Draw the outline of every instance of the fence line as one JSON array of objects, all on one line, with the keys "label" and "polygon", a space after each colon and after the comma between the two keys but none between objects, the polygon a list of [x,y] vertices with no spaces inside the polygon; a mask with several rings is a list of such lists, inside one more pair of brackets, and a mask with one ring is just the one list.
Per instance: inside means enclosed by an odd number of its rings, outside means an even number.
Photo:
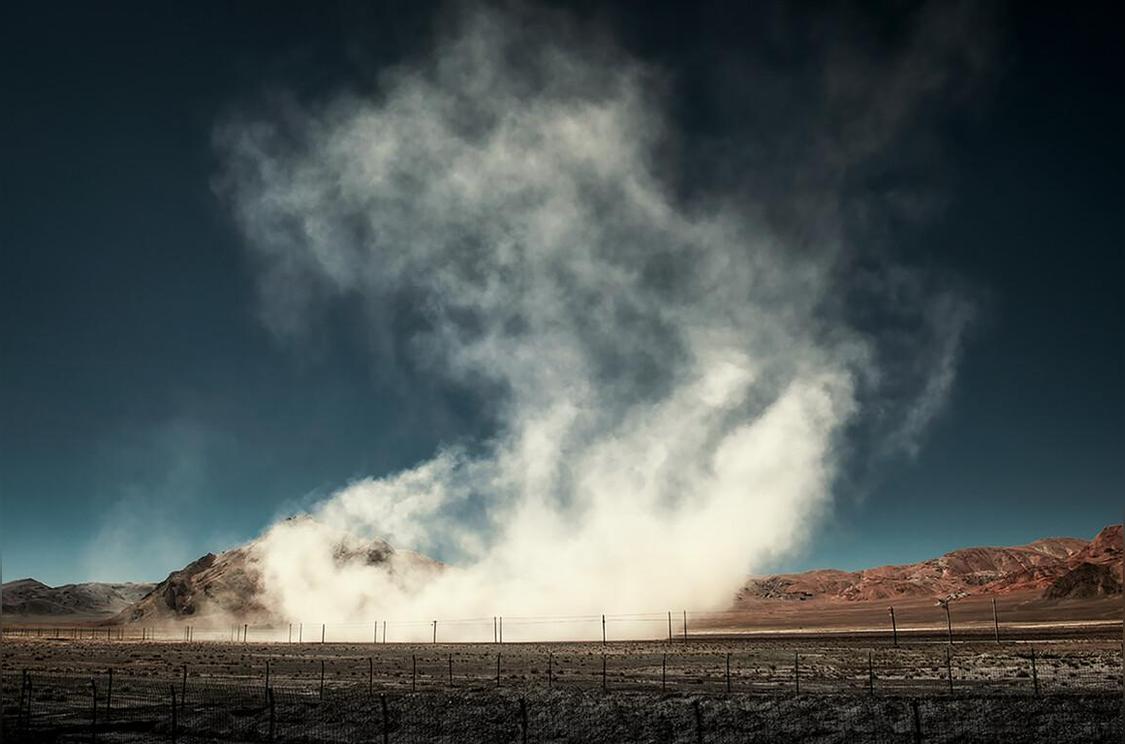
[{"label": "fence line", "polygon": [[[672,643],[711,638],[724,635],[781,636],[801,635],[807,631],[762,623],[762,613],[752,610],[674,611],[543,616],[499,616],[460,618],[405,619],[373,618],[367,622],[312,622],[296,619],[279,623],[208,625],[181,618],[161,623],[140,622],[115,625],[0,626],[0,637],[30,637],[66,640],[221,642],[327,643],[450,642],[500,643],[507,642],[583,641],[598,642],[665,640]],[[921,635],[940,636],[951,645],[960,641],[989,639],[998,644],[1032,633],[1067,632],[1066,624],[1052,623],[1039,626],[1003,624],[994,601],[990,614],[965,621],[950,612],[955,603],[939,607],[899,607],[889,607],[885,622],[875,622],[869,608],[856,608],[853,622],[841,622],[839,612],[835,624],[816,629],[819,636],[846,635],[884,639],[889,646]],[[1083,627],[1120,631],[1121,620],[1089,623]]]},{"label": "fence line", "polygon": [[203,739],[210,740],[334,742],[355,741],[543,742],[568,741],[611,742],[650,741],[689,742],[799,741],[898,742],[1001,740],[1006,741],[1119,741],[1121,736],[1120,694],[982,696],[966,694],[922,698],[898,695],[858,694],[828,696],[805,693],[766,697],[742,694],[632,695],[618,691],[608,695],[592,690],[477,690],[467,697],[460,691],[429,689],[416,693],[358,683],[330,686],[233,683],[210,679],[138,678],[118,671],[94,676],[28,674],[0,674],[5,704],[0,719],[6,741],[37,741],[52,735],[144,734],[151,740]]}]

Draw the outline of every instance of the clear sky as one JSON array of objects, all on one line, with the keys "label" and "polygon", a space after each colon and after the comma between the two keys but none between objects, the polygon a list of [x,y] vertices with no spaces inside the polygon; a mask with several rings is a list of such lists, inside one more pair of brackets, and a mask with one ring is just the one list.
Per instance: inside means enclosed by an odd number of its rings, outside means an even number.
[{"label": "clear sky", "polygon": [[[441,442],[480,440],[493,426],[488,397],[418,375],[405,385],[365,341],[361,320],[342,314],[296,352],[261,321],[254,266],[214,182],[222,167],[213,141],[218,122],[276,96],[308,100],[347,86],[367,87],[386,68],[428,44],[438,12],[419,3],[313,5],[141,3],[6,9],[0,26],[4,111],[0,124],[4,185],[0,209],[0,483],[4,579],[32,576],[52,584],[92,579],[158,579],[199,555],[245,541],[277,518],[362,476],[388,474],[427,459]],[[940,195],[923,220],[890,225],[891,239],[912,264],[952,276],[969,289],[976,307],[947,400],[911,456],[888,457],[840,480],[832,513],[801,550],[778,561],[777,570],[904,563],[974,544],[1016,544],[1049,535],[1088,536],[1122,517],[1125,489],[1125,231],[1122,220],[1125,113],[1121,19],[1083,5],[1032,7],[1012,2],[987,18],[983,80],[956,113],[937,112],[920,147],[940,150]],[[627,53],[666,72],[671,121],[695,170],[706,170],[708,146],[752,127],[761,90],[739,84],[739,75],[764,59],[786,74],[804,69],[800,49],[774,43],[762,14],[739,16],[731,7],[670,5],[596,10],[586,3],[571,11],[604,29]],[[869,31],[879,44],[901,32],[895,23],[872,17]],[[885,166],[856,179],[910,179]],[[701,175],[685,168],[679,186],[690,191]]]}]

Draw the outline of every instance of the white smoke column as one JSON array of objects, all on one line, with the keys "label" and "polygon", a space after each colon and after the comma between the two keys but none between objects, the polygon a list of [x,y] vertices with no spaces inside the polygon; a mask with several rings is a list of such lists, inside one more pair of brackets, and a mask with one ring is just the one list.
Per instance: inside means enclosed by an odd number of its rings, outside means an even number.
[{"label": "white smoke column", "polygon": [[[266,318],[279,334],[301,330],[320,302],[351,298],[367,309],[373,334],[389,335],[397,308],[409,307],[415,321],[408,347],[424,370],[495,395],[499,431],[478,452],[445,449],[411,471],[354,483],[317,506],[312,521],[282,522],[261,540],[261,562],[270,599],[282,617],[338,621],[634,612],[725,607],[748,570],[799,545],[829,501],[842,431],[860,415],[858,385],[877,376],[868,339],[828,312],[841,237],[829,229],[798,249],[755,217],[755,207],[715,201],[691,210],[677,203],[653,172],[653,151],[664,134],[645,69],[594,44],[574,47],[528,30],[501,13],[469,13],[429,60],[386,74],[376,98],[343,96],[315,112],[290,109],[279,123],[236,121],[219,133],[230,164],[226,186],[261,268]],[[409,555],[396,560],[391,570],[333,562],[336,530],[385,538],[393,546],[453,557],[453,566],[439,576],[413,577]]]}]

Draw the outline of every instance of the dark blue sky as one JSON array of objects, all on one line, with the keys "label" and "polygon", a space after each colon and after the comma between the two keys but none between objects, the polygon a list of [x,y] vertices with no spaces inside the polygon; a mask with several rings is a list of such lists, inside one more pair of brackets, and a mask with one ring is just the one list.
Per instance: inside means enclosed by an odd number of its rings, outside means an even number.
[{"label": "dark blue sky", "polygon": [[[156,579],[200,554],[246,540],[279,515],[356,477],[388,473],[430,456],[438,442],[471,441],[489,429],[486,407],[459,391],[386,373],[363,340],[363,329],[343,319],[299,352],[272,337],[259,320],[252,267],[212,183],[220,167],[211,142],[216,121],[282,90],[313,97],[345,85],[365,85],[377,70],[426,44],[434,18],[417,3],[393,3],[376,10],[345,4],[318,11],[244,4],[149,4],[101,9],[6,9],[1,20],[5,101],[1,140],[4,177],[0,285],[0,480],[5,578],[30,575],[52,583],[98,578]],[[777,568],[854,567],[920,559],[964,545],[1018,543],[1048,535],[1088,536],[1121,517],[1125,482],[1125,321],[1122,198],[1124,114],[1121,19],[1080,7],[1033,8],[1020,2],[997,12],[988,86],[980,101],[939,125],[945,205],[922,226],[905,226],[896,238],[917,264],[960,277],[980,302],[948,406],[931,428],[917,457],[883,461],[874,477],[841,486],[831,518],[807,548]],[[756,21],[706,6],[691,12],[674,7],[597,11],[602,22],[628,51],[671,72],[674,121],[689,144],[739,128],[741,104],[729,84],[706,85],[738,65]]]}]

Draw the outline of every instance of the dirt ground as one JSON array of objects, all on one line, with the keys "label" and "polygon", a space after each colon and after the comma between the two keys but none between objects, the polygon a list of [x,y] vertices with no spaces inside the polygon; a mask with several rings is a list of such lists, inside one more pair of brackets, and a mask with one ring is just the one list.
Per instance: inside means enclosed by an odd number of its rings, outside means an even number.
[{"label": "dirt ground", "polygon": [[883,639],[846,638],[712,639],[666,642],[514,644],[359,644],[311,643],[147,642],[8,637],[3,640],[2,671],[95,676],[112,669],[117,676],[168,678],[196,680],[256,681],[298,685],[326,685],[368,684],[388,690],[427,690],[516,688],[602,688],[625,691],[765,692],[801,689],[810,692],[880,691],[885,693],[944,692],[963,690],[1022,691],[1121,690],[1121,640],[1081,638],[1010,642],[971,641],[954,643],[902,640],[897,648]]},{"label": "dirt ground", "polygon": [[1072,638],[998,643],[980,640],[954,643],[903,640],[897,648],[883,639],[855,637],[753,638],[650,642],[519,644],[388,644],[123,641],[9,636],[3,640],[2,674],[5,727],[11,741],[87,741],[96,726],[99,741],[167,741],[175,730],[178,741],[266,741],[322,742],[700,742],[789,741],[812,742],[1121,741],[1122,660],[1120,639]]}]

